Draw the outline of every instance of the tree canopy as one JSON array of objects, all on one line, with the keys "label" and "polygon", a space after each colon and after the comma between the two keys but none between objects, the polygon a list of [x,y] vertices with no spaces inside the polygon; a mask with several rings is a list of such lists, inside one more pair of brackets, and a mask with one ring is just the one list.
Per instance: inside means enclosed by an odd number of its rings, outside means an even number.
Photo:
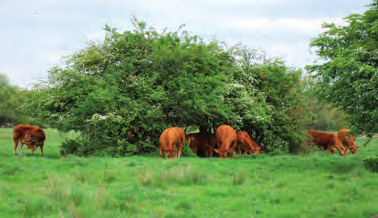
[{"label": "tree canopy", "polygon": [[377,51],[378,47],[378,1],[374,0],[367,8],[367,11],[362,14],[352,14],[344,18],[346,25],[337,25],[333,23],[324,23],[322,27],[326,30],[312,40],[310,45],[318,49],[317,53],[323,60],[307,68],[315,76],[319,78],[319,82],[316,91],[319,99],[331,103],[349,116],[353,131],[360,133],[364,132],[370,134],[378,132],[378,111],[377,107],[378,103],[378,55]]},{"label": "tree canopy", "polygon": [[50,70],[47,79],[36,84],[29,107],[30,114],[63,131],[76,130],[84,134],[78,141],[70,141],[63,144],[63,153],[72,153],[80,155],[104,155],[121,156],[156,151],[158,137],[166,127],[177,126],[185,128],[191,125],[196,125],[204,129],[210,130],[223,124],[231,125],[236,129],[245,130],[254,135],[267,150],[287,150],[294,151],[299,145],[303,134],[300,120],[304,116],[303,103],[301,99],[301,71],[286,67],[282,61],[275,59],[268,59],[260,52],[238,45],[228,49],[216,40],[205,42],[202,38],[179,29],[173,32],[159,32],[134,18],[133,23],[135,27],[133,31],[118,32],[116,28],[105,26],[106,36],[103,42],[90,44],[68,58],[64,67],[55,67]]}]

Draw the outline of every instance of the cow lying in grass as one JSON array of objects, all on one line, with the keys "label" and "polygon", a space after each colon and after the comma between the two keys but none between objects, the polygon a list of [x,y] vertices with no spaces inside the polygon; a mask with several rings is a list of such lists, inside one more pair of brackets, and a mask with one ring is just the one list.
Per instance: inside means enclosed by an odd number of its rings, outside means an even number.
[{"label": "cow lying in grass", "polygon": [[316,131],[309,130],[307,133],[313,137],[313,139],[312,141],[318,146],[320,150],[329,150],[330,153],[335,153],[333,152],[338,151],[341,156],[347,155],[347,150],[343,145],[338,139],[337,136],[331,133]]},{"label": "cow lying in grass", "polygon": [[354,142],[355,138],[354,136],[350,135],[351,136],[346,136],[345,132],[350,132],[350,130],[348,129],[340,129],[338,133],[338,138],[345,147],[349,150],[351,154],[356,154],[359,147],[361,146],[356,146]]},{"label": "cow lying in grass", "polygon": [[159,156],[161,159],[163,151],[165,153],[165,157],[168,158],[174,158],[176,155],[179,159],[181,154],[185,139],[185,135],[184,130],[178,127],[171,127],[167,129],[161,134],[159,141],[160,147],[160,152]]},{"label": "cow lying in grass", "polygon": [[231,126],[225,125],[221,125],[216,131],[216,136],[215,134],[216,139],[216,143],[219,149],[214,149],[215,152],[219,154],[219,158],[222,159],[227,158],[228,154],[230,154],[232,159],[234,159],[234,152],[236,147],[237,141],[237,135],[233,128]]},{"label": "cow lying in grass", "polygon": [[247,132],[243,131],[236,131],[237,135],[237,139],[236,152],[237,154],[241,154],[243,150],[244,152],[242,153],[247,154],[251,154],[253,153],[260,154],[260,150],[263,150],[263,148],[258,144],[253,136],[249,136]]},{"label": "cow lying in grass", "polygon": [[215,147],[215,136],[210,132],[200,132],[198,133],[193,133],[185,135],[185,140],[189,142],[189,146],[192,150],[195,153],[199,156],[201,155],[199,154],[204,154],[205,157],[212,157],[213,155],[213,150]]},{"label": "cow lying in grass", "polygon": [[19,125],[14,128],[13,135],[14,146],[13,149],[13,154],[16,154],[16,150],[19,143],[20,143],[19,154],[20,155],[22,155],[22,147],[25,143],[28,147],[26,148],[32,150],[32,154],[34,154],[34,151],[40,147],[42,157],[44,155],[43,152],[43,147],[46,137],[45,133],[40,127],[36,126],[23,125]]}]

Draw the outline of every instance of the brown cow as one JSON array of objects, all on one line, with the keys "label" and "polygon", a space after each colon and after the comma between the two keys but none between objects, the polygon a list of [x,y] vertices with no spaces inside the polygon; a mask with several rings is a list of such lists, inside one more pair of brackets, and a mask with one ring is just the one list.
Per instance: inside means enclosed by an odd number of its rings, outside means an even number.
[{"label": "brown cow", "polygon": [[37,126],[23,125],[19,125],[14,128],[13,134],[14,146],[13,150],[13,154],[16,154],[16,150],[19,143],[20,143],[19,154],[20,155],[22,155],[22,148],[23,144],[27,144],[27,148],[32,150],[33,155],[36,148],[40,147],[41,151],[41,155],[43,156],[43,147],[46,136],[44,132],[41,128]]},{"label": "brown cow", "polygon": [[338,138],[347,149],[349,149],[350,153],[352,154],[356,154],[359,147],[361,146],[356,146],[354,142],[355,138],[353,135],[348,136],[347,137],[345,133],[351,131],[348,129],[340,129],[338,133]]},{"label": "brown cow", "polygon": [[216,131],[216,143],[219,149],[214,149],[215,152],[219,154],[219,158],[222,159],[227,158],[227,155],[230,154],[232,159],[234,159],[234,152],[236,147],[237,141],[237,135],[233,128],[231,126],[225,125],[221,125]]},{"label": "brown cow", "polygon": [[189,145],[193,152],[200,156],[200,152],[206,154],[203,156],[208,157],[212,157],[213,155],[213,150],[215,147],[215,135],[214,135],[210,132],[201,132],[197,133],[193,133],[185,135],[185,140],[189,142]]},{"label": "brown cow", "polygon": [[312,141],[318,146],[320,150],[329,150],[330,153],[335,153],[333,152],[338,151],[341,156],[347,155],[347,150],[343,145],[338,139],[337,136],[331,133],[329,133],[318,131],[309,130],[307,133],[315,138]]},{"label": "brown cow", "polygon": [[179,159],[180,157],[185,139],[185,135],[184,130],[178,127],[171,127],[162,132],[159,140],[160,148],[160,152],[159,157],[161,158],[163,150],[166,158],[173,158],[177,155]]},{"label": "brown cow", "polygon": [[244,154],[248,153],[251,154],[253,153],[260,154],[260,150],[264,149],[258,144],[253,136],[249,136],[247,132],[243,131],[236,131],[237,135],[237,139],[236,152],[237,154],[241,154],[242,152],[242,150],[244,150]]}]

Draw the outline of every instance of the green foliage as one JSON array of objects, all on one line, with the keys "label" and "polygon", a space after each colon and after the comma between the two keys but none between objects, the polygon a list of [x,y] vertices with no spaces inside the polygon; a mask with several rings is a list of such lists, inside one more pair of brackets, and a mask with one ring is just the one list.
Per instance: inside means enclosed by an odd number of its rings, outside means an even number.
[{"label": "green foliage", "polygon": [[[134,20],[138,27],[134,32],[127,31],[120,33],[106,25],[107,35],[104,42],[99,44],[92,43],[85,49],[75,54],[68,60],[65,68],[56,67],[50,70],[46,83],[38,83],[30,109],[30,113],[44,120],[52,126],[64,131],[75,130],[82,132],[85,138],[81,142],[82,150],[78,149],[75,153],[81,155],[101,155],[106,153],[114,156],[130,154],[137,154],[155,151],[158,138],[163,130],[171,126],[205,125],[209,126],[213,120],[234,120],[231,106],[225,105],[221,98],[224,88],[224,83],[230,80],[233,67],[233,58],[213,43],[206,44],[196,36],[191,36],[186,32],[166,32],[160,34],[153,29],[146,30],[141,23]],[[127,137],[129,131],[134,137]],[[132,130],[137,129],[137,133]]]},{"label": "green foliage", "polygon": [[103,43],[92,43],[86,48],[71,56],[67,61],[65,67],[55,67],[50,70],[47,80],[36,84],[29,107],[30,114],[65,132],[73,130],[83,133],[82,138],[66,142],[62,147],[64,154],[72,153],[84,156],[92,155],[97,156],[107,155],[120,156],[155,152],[161,132],[171,126],[187,127],[194,126],[209,130],[224,124],[233,126],[235,130],[242,129],[254,135],[267,150],[295,151],[303,137],[301,121],[304,117],[300,83],[301,71],[288,68],[283,62],[275,59],[269,60],[262,56],[259,60],[243,47],[238,45],[228,50],[215,40],[207,43],[197,36],[193,36],[185,31],[167,32],[160,33],[152,28],[147,29],[144,22],[133,19],[135,30],[121,33],[108,26],[104,27],[107,34]]},{"label": "green foliage", "polygon": [[378,158],[368,158],[370,159],[365,159],[364,162],[365,168],[370,171],[373,172],[378,173]]},{"label": "green foliage", "polygon": [[4,75],[0,75],[0,126],[4,125],[7,126],[13,126],[14,124],[18,124],[22,123],[25,124],[30,123],[31,119],[25,113],[23,108],[23,104],[27,102],[27,92],[23,90],[20,90],[17,86],[13,86],[9,84],[8,78]]},{"label": "green foliage", "polygon": [[190,150],[189,144],[186,140],[182,149],[182,155],[180,156],[185,157],[197,157],[197,156],[192,150],[191,148]]},{"label": "green foliage", "polygon": [[304,94],[305,100],[307,105],[308,117],[307,123],[309,123],[309,129],[312,129],[322,131],[337,131],[341,129],[347,129],[350,125],[348,121],[348,117],[341,111],[337,109],[332,107],[332,105],[324,102],[317,99],[317,89],[316,84],[317,80],[313,78],[309,75],[305,75],[303,79],[305,86],[305,90]]},{"label": "green foliage", "polygon": [[346,25],[342,25],[338,26],[333,23],[326,23],[322,26],[326,31],[320,34],[311,41],[311,46],[318,48],[317,53],[322,59],[322,62],[308,67],[309,72],[313,73],[319,80],[316,91],[318,98],[332,104],[350,116],[350,121],[352,125],[352,131],[358,133],[365,132],[366,134],[378,132],[378,112],[377,108],[378,102],[377,96],[378,78],[378,64],[377,60],[378,56],[377,49],[378,40],[377,35],[378,1],[374,0],[363,14],[353,14],[345,18]]},{"label": "green foliage", "polygon": [[[303,87],[301,79],[302,71],[293,69],[285,66],[283,61],[275,58],[268,59],[264,52],[257,50],[250,50],[241,45],[237,45],[234,52],[237,57],[239,70],[234,74],[234,80],[245,87],[244,95],[249,97],[248,101],[242,102],[240,98],[234,98],[235,104],[238,111],[234,111],[241,115],[243,122],[240,127],[255,137],[262,146],[267,148],[267,152],[271,152],[275,150],[279,153],[288,151],[292,153],[297,151],[305,136],[303,121],[307,115],[306,111],[302,109],[306,106],[303,96]],[[237,105],[239,101],[242,105]],[[250,106],[247,109],[246,105]]]}]

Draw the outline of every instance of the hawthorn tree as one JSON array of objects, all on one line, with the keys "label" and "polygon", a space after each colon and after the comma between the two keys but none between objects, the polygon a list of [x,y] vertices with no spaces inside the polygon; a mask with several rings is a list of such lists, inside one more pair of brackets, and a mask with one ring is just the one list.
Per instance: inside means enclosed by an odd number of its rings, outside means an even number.
[{"label": "hawthorn tree", "polygon": [[324,23],[322,27],[326,30],[311,41],[310,45],[318,49],[317,54],[322,58],[321,62],[306,68],[320,80],[315,91],[319,99],[331,103],[349,116],[353,131],[358,134],[363,133],[370,135],[378,132],[378,111],[377,107],[378,103],[378,36],[378,1],[374,0],[367,8],[367,11],[362,14],[352,14],[344,18],[346,25],[337,25],[333,23]]},{"label": "hawthorn tree", "polygon": [[64,142],[62,146],[63,153],[71,153],[84,156],[93,155],[103,155],[120,156],[155,151],[160,134],[165,129],[172,126],[187,127],[193,125],[199,126],[203,130],[211,130],[223,124],[232,125],[236,130],[243,129],[256,136],[268,150],[294,150],[300,143],[300,131],[297,127],[299,122],[294,111],[300,106],[298,81],[301,72],[289,69],[281,62],[274,60],[255,63],[251,56],[243,59],[243,53],[237,46],[229,51],[216,41],[206,42],[201,38],[180,29],[173,32],[164,31],[160,33],[151,27],[147,28],[145,23],[134,18],[133,23],[135,27],[133,31],[118,32],[117,29],[105,26],[106,36],[103,42],[93,43],[68,58],[65,66],[52,68],[46,79],[35,85],[32,101],[28,108],[30,113],[51,126],[63,131],[75,130],[82,133],[82,137]]}]

